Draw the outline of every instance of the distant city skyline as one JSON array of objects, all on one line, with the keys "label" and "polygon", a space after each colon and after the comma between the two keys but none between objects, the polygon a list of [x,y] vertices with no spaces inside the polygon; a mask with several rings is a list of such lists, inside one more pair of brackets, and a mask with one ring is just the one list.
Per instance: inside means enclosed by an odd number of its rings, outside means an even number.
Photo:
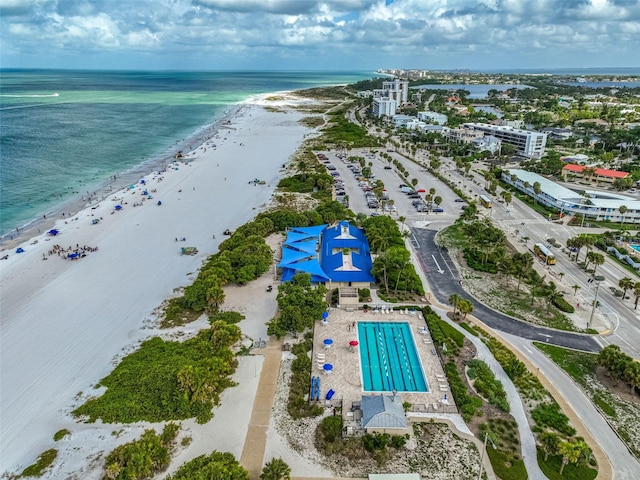
[{"label": "distant city skyline", "polygon": [[151,70],[375,70],[380,68],[493,71],[563,69],[640,67],[637,49],[640,32],[640,0],[150,0],[0,0],[0,67],[8,68],[142,69]]}]

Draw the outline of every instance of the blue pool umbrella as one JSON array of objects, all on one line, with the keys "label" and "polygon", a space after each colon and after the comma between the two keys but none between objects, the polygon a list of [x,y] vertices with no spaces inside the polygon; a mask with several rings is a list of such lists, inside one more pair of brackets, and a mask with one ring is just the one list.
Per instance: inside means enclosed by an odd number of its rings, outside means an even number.
[{"label": "blue pool umbrella", "polygon": [[328,318],[329,313],[327,312],[329,311],[324,311],[322,314],[322,318],[324,319]]},{"label": "blue pool umbrella", "polygon": [[332,371],[333,367],[333,365],[328,363],[323,365],[323,370],[324,368],[325,373]]},{"label": "blue pool umbrella", "polygon": [[328,338],[326,340],[325,338],[323,342],[325,346],[326,349],[332,345],[333,341],[332,339]]}]

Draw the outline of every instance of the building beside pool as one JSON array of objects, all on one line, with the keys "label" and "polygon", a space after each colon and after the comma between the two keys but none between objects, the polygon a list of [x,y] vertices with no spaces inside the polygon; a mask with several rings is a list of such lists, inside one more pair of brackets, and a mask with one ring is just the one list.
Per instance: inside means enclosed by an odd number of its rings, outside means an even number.
[{"label": "building beside pool", "polygon": [[403,435],[407,429],[407,422],[401,397],[396,394],[394,396],[381,394],[382,395],[365,395],[361,396],[362,424],[367,433],[387,433],[397,435]]},{"label": "building beside pool", "polygon": [[[289,281],[298,273],[310,273],[312,283],[321,283],[330,288],[341,288],[341,303],[358,303],[357,288],[368,288],[375,280],[371,273],[373,265],[368,241],[363,231],[346,221],[342,221],[332,225],[324,225],[308,227],[295,227],[288,230],[286,238],[282,246],[282,257],[278,267],[282,269],[282,281]],[[342,298],[342,293],[349,293],[344,302]],[[355,294],[355,301],[348,301],[349,298],[353,299]]]},{"label": "building beside pool", "polygon": [[[502,175],[502,180],[544,205],[557,209],[561,213],[573,215],[585,215],[585,220],[608,221],[630,223],[640,223],[640,200],[622,195],[603,191],[587,190],[581,193],[562,186],[546,178],[535,173],[517,169],[512,169]],[[540,186],[539,193],[535,192],[534,187],[536,183]],[[626,211],[622,214],[619,207],[626,206]]]}]

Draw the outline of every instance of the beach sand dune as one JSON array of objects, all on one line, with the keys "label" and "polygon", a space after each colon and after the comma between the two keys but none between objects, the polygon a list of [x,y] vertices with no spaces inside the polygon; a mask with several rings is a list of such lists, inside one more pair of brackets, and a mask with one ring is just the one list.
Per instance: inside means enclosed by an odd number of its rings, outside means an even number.
[{"label": "beach sand dune", "polygon": [[[147,326],[152,323],[154,310],[178,288],[191,282],[202,262],[224,239],[223,230],[233,229],[249,220],[270,200],[284,164],[309,130],[297,123],[302,114],[294,112],[270,112],[255,104],[246,104],[231,121],[230,128],[222,129],[208,146],[204,145],[161,174],[155,173],[146,176],[146,185],[114,193],[95,208],[89,208],[55,223],[61,233],[55,237],[40,236],[22,243],[25,253],[12,255],[2,263],[0,275],[1,338],[0,367],[0,472],[17,470],[33,462],[39,453],[53,446],[52,436],[59,429],[77,425],[69,415],[77,394],[88,390],[111,371],[117,359],[155,332]],[[246,320],[241,326],[253,335],[266,335],[265,321],[276,310],[274,293],[273,299],[251,307],[266,310],[256,323]],[[99,248],[76,261],[64,260],[56,255],[47,256],[55,243],[65,248],[85,245]],[[260,361],[242,359],[238,374],[250,394],[256,388],[249,379],[259,374]],[[217,414],[213,422],[222,417],[232,423],[219,426],[224,428],[248,421],[243,415]],[[243,394],[241,385],[225,393],[222,399],[231,398],[234,406]],[[196,246],[199,252],[196,256],[180,256],[182,246]],[[157,190],[137,208],[144,187]],[[125,441],[122,437],[110,436],[112,445]],[[254,179],[265,180],[265,185],[249,184]],[[235,439],[233,444],[241,448],[243,440]],[[112,213],[122,201],[123,210]],[[103,218],[97,225],[91,224],[94,218]],[[107,431],[117,430],[116,426],[104,426]],[[219,449],[230,444],[222,440]]]}]

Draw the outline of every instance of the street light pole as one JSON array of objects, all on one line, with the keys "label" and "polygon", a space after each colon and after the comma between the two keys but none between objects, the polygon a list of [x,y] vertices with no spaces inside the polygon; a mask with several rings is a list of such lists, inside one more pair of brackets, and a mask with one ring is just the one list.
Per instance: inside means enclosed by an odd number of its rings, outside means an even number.
[{"label": "street light pole", "polygon": [[591,312],[587,327],[587,328],[591,328],[591,326],[597,305],[598,301],[598,295],[599,289],[601,282],[597,280],[596,286],[595,295]]},{"label": "street light pole", "polygon": [[496,449],[497,448],[493,440],[490,440],[489,437],[488,432],[485,431],[485,436],[483,445],[483,449],[481,453],[481,457],[480,468],[478,476],[478,480],[482,480],[483,467],[484,455],[487,448],[487,444],[488,440],[492,442],[491,443],[494,449]]}]

